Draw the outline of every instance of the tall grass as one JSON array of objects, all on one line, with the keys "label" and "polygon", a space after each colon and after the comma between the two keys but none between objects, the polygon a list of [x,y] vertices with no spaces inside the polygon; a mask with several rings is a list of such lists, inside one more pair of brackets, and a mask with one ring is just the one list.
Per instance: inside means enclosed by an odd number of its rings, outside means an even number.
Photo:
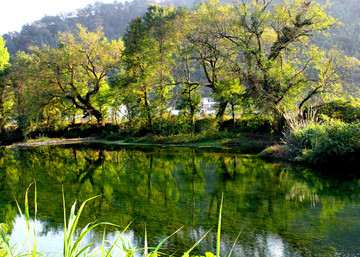
[{"label": "tall grass", "polygon": [[325,119],[321,123],[314,119],[309,119],[304,121],[288,120],[291,129],[284,137],[287,152],[290,158],[301,160],[313,164],[334,164],[351,163],[357,161],[356,155],[360,152],[360,123],[355,123],[351,124],[345,123],[339,120],[331,119]]},{"label": "tall grass", "polygon": [[[37,202],[37,198],[36,183],[34,182],[27,187],[25,194],[25,203],[24,205],[25,213],[23,213],[17,200],[15,199],[19,214],[24,224],[24,228],[26,236],[26,240],[18,247],[11,247],[6,236],[6,232],[3,226],[0,226],[0,233],[2,244],[3,249],[0,249],[0,253],[4,256],[34,256],[38,255],[36,251],[36,228]],[[35,209],[34,218],[34,226],[31,227],[30,224],[29,203],[28,199],[29,189],[33,184],[35,189],[34,204],[34,211]],[[27,247],[27,251],[20,253],[26,243]],[[33,240],[31,240],[31,234],[33,234]]]},{"label": "tall grass", "polygon": [[8,239],[6,235],[6,230],[7,232],[6,225],[4,224],[0,224],[0,255],[3,256],[14,256],[13,254],[13,250],[8,241]]},{"label": "tall grass", "polygon": [[[119,253],[128,257],[132,257],[141,252],[143,257],[155,257],[165,255],[161,253],[162,246],[166,241],[181,230],[181,228],[162,240],[156,247],[148,247],[146,225],[145,228],[144,247],[139,249],[133,247],[123,239],[123,233],[130,227],[131,221],[122,232],[117,232],[119,237],[114,241],[107,241],[105,238],[106,230],[106,226],[117,226],[108,222],[94,223],[89,223],[79,232],[78,226],[80,217],[86,203],[98,197],[97,195],[84,201],[76,211],[77,202],[75,201],[70,210],[69,216],[67,218],[64,193],[63,194],[64,222],[64,234],[63,251],[56,256],[73,257],[77,257],[81,256],[86,257],[99,256],[104,257],[117,256]],[[24,214],[22,211],[18,202],[15,199],[20,216],[24,223],[24,229],[26,233],[26,239],[19,247],[10,246],[9,241],[6,235],[6,229],[4,225],[0,223],[0,256],[18,257],[22,256],[33,257],[45,255],[36,251],[37,247],[36,240],[36,226],[30,226],[29,197],[29,189],[34,184],[34,210],[35,208],[34,219],[36,225],[37,203],[37,197],[36,184],[34,181],[27,189],[25,195]],[[216,255],[210,252],[205,253],[205,257],[220,257],[222,212],[224,195],[222,193],[219,209],[217,232]],[[100,246],[95,247],[93,243],[85,243],[84,240],[89,232],[93,230],[100,225],[104,226],[103,238]],[[189,257],[192,250],[196,248],[206,236],[210,233],[210,229],[192,246],[181,256],[184,257]],[[228,256],[230,257],[236,244],[241,232],[240,232]],[[25,244],[27,249],[23,250]],[[106,247],[105,244],[111,245]],[[116,249],[118,252],[114,253]]]}]

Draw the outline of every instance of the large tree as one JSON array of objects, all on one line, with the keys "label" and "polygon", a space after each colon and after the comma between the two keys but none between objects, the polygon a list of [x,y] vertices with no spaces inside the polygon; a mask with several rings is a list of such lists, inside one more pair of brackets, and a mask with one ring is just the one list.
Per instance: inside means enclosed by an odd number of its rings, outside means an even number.
[{"label": "large tree", "polygon": [[175,18],[176,14],[172,8],[162,7],[155,5],[148,7],[148,11],[142,18],[138,17],[131,22],[123,38],[125,46],[122,57],[125,73],[120,75],[120,83],[122,90],[125,90],[128,96],[126,100],[128,107],[137,105],[139,116],[145,120],[149,128],[152,128],[154,116],[158,116],[161,120],[165,114],[172,96],[170,92],[174,85],[171,72],[174,64],[174,45],[177,39],[177,35],[172,25]]},{"label": "large tree", "polygon": [[6,47],[5,48],[5,43],[2,37],[0,35],[0,71],[4,70],[6,66],[9,62],[9,57],[10,57]]},{"label": "large tree", "polygon": [[[218,102],[217,118],[222,122],[224,118],[225,111],[229,102],[229,97],[224,94],[224,89],[231,84],[229,82],[234,75],[232,70],[234,60],[236,56],[232,50],[231,43],[222,39],[217,33],[220,28],[227,25],[226,22],[231,14],[231,5],[222,5],[217,1],[206,1],[206,2],[199,4],[191,16],[192,30],[187,34],[188,44],[192,44],[194,53],[193,57],[197,60],[204,77],[202,85],[211,89],[214,97]],[[231,94],[230,90],[227,94]]]},{"label": "large tree", "polygon": [[118,60],[122,50],[122,40],[109,42],[104,36],[103,32],[99,29],[94,32],[90,32],[85,28],[79,25],[75,33],[63,33],[59,35],[59,48],[53,48],[46,46],[42,48],[34,47],[33,51],[31,68],[35,79],[40,83],[41,87],[39,89],[49,101],[53,98],[59,98],[69,101],[77,108],[83,111],[85,117],[93,114],[99,124],[103,121],[103,115],[98,97],[107,86],[107,75],[118,68]]},{"label": "large tree", "polygon": [[317,33],[321,33],[337,23],[335,19],[325,13],[326,6],[310,1],[299,0],[291,1],[284,1],[278,4],[273,4],[272,1],[264,0],[249,1],[244,0],[233,6],[233,15],[229,15],[225,26],[218,26],[217,36],[231,42],[237,55],[235,70],[239,77],[263,112],[269,111],[273,114],[274,128],[279,131],[282,125],[281,121],[284,113],[286,100],[295,94],[304,95],[304,86],[309,86],[311,69],[313,65],[313,58],[307,53],[311,37]]},{"label": "large tree", "polygon": [[2,37],[0,35],[0,126],[1,132],[5,133],[6,116],[5,105],[6,93],[5,91],[8,84],[7,79],[9,60],[10,57],[6,47],[5,48],[5,43]]}]

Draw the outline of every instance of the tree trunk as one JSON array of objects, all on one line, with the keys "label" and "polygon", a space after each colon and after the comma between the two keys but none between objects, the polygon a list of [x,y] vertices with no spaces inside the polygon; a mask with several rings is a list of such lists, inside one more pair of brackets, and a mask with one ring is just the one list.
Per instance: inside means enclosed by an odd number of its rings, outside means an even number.
[{"label": "tree trunk", "polygon": [[226,101],[221,101],[219,105],[218,111],[216,117],[219,121],[221,125],[222,124],[224,120],[225,111],[229,102],[229,101],[224,100]]},{"label": "tree trunk", "polygon": [[273,117],[273,122],[272,126],[273,130],[276,135],[280,135],[283,130],[286,123],[285,116],[284,118],[284,113],[277,109],[278,108],[274,108],[272,109]]},{"label": "tree trunk", "polygon": [[97,120],[97,124],[102,124],[103,120],[103,116],[101,112],[93,108],[91,111],[90,109],[90,113],[95,116],[95,117]]},{"label": "tree trunk", "polygon": [[147,97],[147,93],[146,88],[144,94],[145,108],[147,113],[148,123],[149,128],[152,129],[153,125],[152,117],[151,116],[150,107]]},{"label": "tree trunk", "polygon": [[235,106],[232,102],[231,104],[232,116],[232,122],[234,128],[235,126],[236,121],[235,118]]},{"label": "tree trunk", "polygon": [[190,112],[191,124],[192,132],[194,135],[195,131],[195,127],[196,123],[195,116],[195,108],[194,106],[190,106]]}]

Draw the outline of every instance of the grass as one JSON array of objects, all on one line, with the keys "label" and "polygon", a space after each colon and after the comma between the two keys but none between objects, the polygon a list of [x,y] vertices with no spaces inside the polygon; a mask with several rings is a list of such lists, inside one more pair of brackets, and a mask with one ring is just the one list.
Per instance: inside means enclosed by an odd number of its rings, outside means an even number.
[{"label": "grass", "polygon": [[206,132],[194,135],[190,134],[182,134],[164,137],[165,136],[153,135],[148,135],[144,137],[127,137],[120,140],[104,140],[102,139],[96,140],[96,142],[108,144],[135,145],[143,146],[150,145],[175,146],[196,147],[230,147],[235,149],[239,152],[256,153],[260,152],[268,146],[272,144],[276,141],[275,137],[269,134],[236,133],[224,131],[218,132]]},{"label": "grass", "polygon": [[360,123],[348,123],[335,119],[325,118],[317,120],[315,113],[305,119],[287,118],[288,123],[290,128],[288,132],[284,134],[283,145],[277,145],[269,147],[263,151],[259,156],[268,158],[283,159],[289,161],[295,161],[317,166],[326,166],[332,168],[334,171],[339,168],[356,166],[360,165],[358,157],[360,153]]},{"label": "grass", "polygon": [[50,138],[46,136],[42,135],[39,136],[33,139],[30,138],[25,140],[26,143],[41,142],[55,140],[60,139],[58,138]]},{"label": "grass", "polygon": [[[161,252],[161,246],[170,238],[182,229],[181,228],[162,240],[156,247],[148,247],[147,238],[147,232],[145,226],[144,247],[139,249],[132,248],[130,244],[126,243],[123,238],[123,234],[129,227],[131,223],[121,232],[118,231],[118,237],[114,242],[105,240],[106,226],[115,226],[117,225],[105,222],[97,223],[89,223],[79,232],[78,224],[82,212],[87,202],[88,202],[99,196],[95,196],[84,201],[76,211],[77,202],[75,201],[70,210],[69,216],[67,217],[64,194],[63,195],[64,221],[64,232],[63,251],[56,256],[73,257],[80,257],[78,256],[88,257],[99,256],[104,257],[117,256],[119,252],[127,257],[132,257],[141,252],[143,257],[155,257],[163,255]],[[34,182],[26,189],[25,196],[24,212],[23,213],[19,204],[15,199],[20,216],[24,223],[24,230],[26,234],[26,240],[18,247],[11,246],[6,235],[6,225],[0,223],[0,256],[5,257],[16,257],[25,256],[30,257],[45,256],[47,255],[37,252],[36,230],[34,226],[30,226],[29,202],[28,197],[30,188],[34,185],[34,219],[36,224],[37,206],[37,196],[36,183]],[[84,244],[84,239],[89,232],[101,225],[105,226],[101,246],[94,247],[94,243],[90,243]],[[219,212],[217,231],[216,255],[210,252],[205,253],[205,257],[220,257],[221,230],[222,212],[224,196],[222,194]],[[191,251],[196,248],[209,233],[211,229],[182,255],[182,257],[190,257]],[[233,247],[228,255],[230,257],[241,233],[240,232],[234,243]],[[27,249],[23,250],[25,244]],[[118,253],[113,252],[118,249]],[[109,246],[105,247],[106,242]]]}]

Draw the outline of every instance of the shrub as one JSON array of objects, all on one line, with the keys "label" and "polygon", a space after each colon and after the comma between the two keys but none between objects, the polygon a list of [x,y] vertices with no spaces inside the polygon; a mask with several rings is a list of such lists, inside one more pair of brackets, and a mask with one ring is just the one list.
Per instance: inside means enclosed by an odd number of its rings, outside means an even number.
[{"label": "shrub", "polygon": [[202,119],[196,120],[195,127],[195,132],[197,133],[210,132],[214,131],[218,131],[219,127],[217,119],[212,117],[207,117]]},{"label": "shrub", "polygon": [[357,161],[356,155],[360,152],[360,123],[352,124],[348,124],[338,120],[327,120],[321,124],[317,123],[311,123],[306,126],[300,127],[295,130],[293,129],[286,135],[284,139],[289,156],[314,164],[336,164],[345,163],[349,164]]},{"label": "shrub", "polygon": [[323,115],[325,115],[331,118],[336,119],[342,120],[343,122],[350,123],[355,123],[360,121],[360,107],[350,103],[351,102],[346,102],[342,101],[338,100],[340,101],[335,101],[327,103],[317,108],[318,114]]},{"label": "shrub", "polygon": [[235,128],[241,132],[242,132],[263,133],[272,131],[271,130],[271,123],[269,119],[260,114],[250,114],[241,117],[236,121]]}]

